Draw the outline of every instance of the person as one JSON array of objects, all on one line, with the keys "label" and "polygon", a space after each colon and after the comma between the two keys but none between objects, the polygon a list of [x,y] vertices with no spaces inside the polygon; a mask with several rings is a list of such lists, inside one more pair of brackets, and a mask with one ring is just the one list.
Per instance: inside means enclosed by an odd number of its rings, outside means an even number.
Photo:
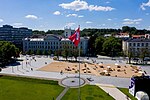
[{"label": "person", "polygon": [[33,68],[31,68],[31,71],[33,71]]},{"label": "person", "polygon": [[63,73],[62,69],[60,72],[61,76]]}]

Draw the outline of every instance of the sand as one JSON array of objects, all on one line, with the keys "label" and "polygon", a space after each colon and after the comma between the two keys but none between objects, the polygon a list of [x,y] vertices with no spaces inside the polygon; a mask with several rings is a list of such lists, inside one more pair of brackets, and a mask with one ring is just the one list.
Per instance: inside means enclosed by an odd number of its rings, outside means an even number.
[{"label": "sand", "polygon": [[[136,66],[132,66],[128,64],[124,65],[118,64],[102,64],[86,63],[80,63],[80,70],[81,74],[89,74],[99,76],[107,76],[122,77],[126,77],[131,78],[133,76],[140,76],[142,75],[141,70],[140,68]],[[51,63],[37,70],[40,70],[38,71],[54,72],[60,72],[60,74],[63,73],[77,73],[79,72],[78,68],[79,70],[79,63],[66,62],[60,61],[55,61]]]}]

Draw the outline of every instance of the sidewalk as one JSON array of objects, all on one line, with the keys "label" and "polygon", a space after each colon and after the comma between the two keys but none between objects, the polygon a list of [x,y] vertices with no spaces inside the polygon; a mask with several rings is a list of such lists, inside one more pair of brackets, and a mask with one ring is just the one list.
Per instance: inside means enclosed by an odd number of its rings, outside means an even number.
[{"label": "sidewalk", "polygon": [[69,89],[69,87],[66,87],[59,95],[56,99],[57,100],[61,100],[61,99],[66,93]]},{"label": "sidewalk", "polygon": [[109,93],[109,95],[110,95],[116,100],[130,100],[132,99],[127,99],[126,95],[124,94],[118,89],[114,86],[113,85],[103,84],[95,84],[98,86],[102,89],[107,93]]}]

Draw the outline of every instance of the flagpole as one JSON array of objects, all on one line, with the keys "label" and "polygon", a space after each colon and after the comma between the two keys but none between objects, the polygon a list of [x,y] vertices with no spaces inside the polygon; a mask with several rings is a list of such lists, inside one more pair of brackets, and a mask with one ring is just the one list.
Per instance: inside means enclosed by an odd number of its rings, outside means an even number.
[{"label": "flagpole", "polygon": [[78,92],[79,96],[78,94],[78,100],[81,100],[81,96],[80,92],[81,94],[80,87],[80,43],[79,45],[79,87]]},{"label": "flagpole", "polygon": [[80,85],[80,24],[77,30],[76,30],[74,34],[69,37],[69,41],[70,40],[73,42],[77,49],[79,48],[79,81],[78,94],[78,100],[81,100],[81,96]]},{"label": "flagpole", "polygon": [[[80,46],[81,44],[79,42],[79,90],[78,88],[79,96],[79,100],[81,100],[81,96],[80,85]],[[80,29],[80,24],[79,27]]]}]

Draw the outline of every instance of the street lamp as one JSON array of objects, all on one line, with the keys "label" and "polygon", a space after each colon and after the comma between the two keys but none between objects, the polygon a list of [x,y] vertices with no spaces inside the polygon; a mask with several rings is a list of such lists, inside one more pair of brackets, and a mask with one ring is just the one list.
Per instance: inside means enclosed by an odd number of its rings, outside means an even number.
[{"label": "street lamp", "polygon": [[14,73],[14,69],[12,65],[12,73]]}]

